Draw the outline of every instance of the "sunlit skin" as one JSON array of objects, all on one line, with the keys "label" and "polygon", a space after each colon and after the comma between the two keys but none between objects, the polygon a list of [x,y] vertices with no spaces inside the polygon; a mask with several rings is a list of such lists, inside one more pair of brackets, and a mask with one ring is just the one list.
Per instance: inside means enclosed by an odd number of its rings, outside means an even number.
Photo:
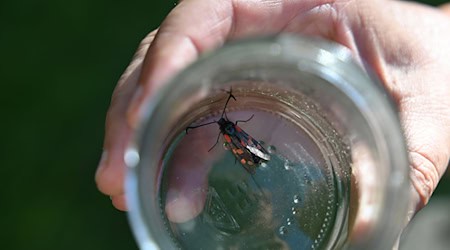
[{"label": "sunlit skin", "polygon": [[[126,210],[123,184],[125,169],[123,159],[124,150],[139,120],[144,106],[169,78],[197,59],[199,55],[223,45],[226,41],[249,36],[272,34],[282,32],[298,33],[321,37],[342,44],[350,49],[356,60],[372,68],[397,105],[408,147],[411,164],[411,216],[427,203],[447,167],[450,155],[450,37],[450,9],[448,4],[438,9],[409,2],[378,0],[350,0],[334,1],[304,0],[300,1],[284,0],[263,1],[233,0],[214,1],[206,0],[185,0],[176,6],[165,19],[158,30],[153,31],[143,41],[130,65],[121,78],[114,92],[106,121],[106,130],[103,156],[96,175],[96,180],[99,190],[111,198],[114,206],[121,210]],[[166,201],[172,205],[165,210],[170,221],[186,221],[201,212],[205,197],[189,192],[205,183],[175,183],[184,193],[178,200]],[[187,212],[181,215],[173,213],[182,209]],[[225,141],[230,142],[231,138],[224,137]],[[201,147],[201,140],[197,146]]]}]

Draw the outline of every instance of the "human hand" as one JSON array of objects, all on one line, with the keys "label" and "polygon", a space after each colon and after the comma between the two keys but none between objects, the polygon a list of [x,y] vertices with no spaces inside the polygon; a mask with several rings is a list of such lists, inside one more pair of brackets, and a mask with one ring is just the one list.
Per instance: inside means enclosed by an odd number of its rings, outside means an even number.
[{"label": "human hand", "polygon": [[[125,147],[139,119],[141,111],[145,104],[164,82],[206,51],[219,47],[228,40],[256,35],[290,32],[317,36],[337,42],[349,48],[354,54],[356,59],[365,62],[374,70],[398,105],[411,159],[412,197],[416,212],[426,204],[446,168],[450,155],[450,63],[450,13],[413,3],[390,1],[320,1],[316,0],[298,1],[277,0],[271,1],[231,1],[184,0],[167,17],[158,31],[153,32],[143,42],[135,57],[116,87],[108,113],[103,157],[96,175],[97,187],[104,193],[111,196],[114,207],[126,211],[123,186],[125,168],[123,158]],[[166,212],[169,219],[176,222],[186,221],[200,213],[203,206],[204,197],[201,193],[193,192],[180,197],[169,198]],[[180,183],[179,190],[196,190],[191,187],[185,188],[190,183]],[[175,213],[179,207],[183,207],[183,214]]]}]

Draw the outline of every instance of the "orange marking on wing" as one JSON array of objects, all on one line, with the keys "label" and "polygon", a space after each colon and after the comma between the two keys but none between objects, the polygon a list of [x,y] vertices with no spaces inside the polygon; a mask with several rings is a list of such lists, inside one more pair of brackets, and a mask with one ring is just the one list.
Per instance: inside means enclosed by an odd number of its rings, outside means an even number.
[{"label": "orange marking on wing", "polygon": [[240,155],[244,153],[244,151],[243,150],[239,148],[240,149],[236,149],[235,152],[236,153]]},{"label": "orange marking on wing", "polygon": [[241,140],[240,142],[243,147],[246,147],[247,144],[243,141]]},{"label": "orange marking on wing", "polygon": [[242,132],[242,130],[239,126],[235,126],[236,131],[238,132]]},{"label": "orange marking on wing", "polygon": [[225,140],[229,143],[231,143],[231,138],[226,134],[224,134],[224,136]]},{"label": "orange marking on wing", "polygon": [[242,164],[246,164],[246,160],[245,159],[241,159],[240,161]]}]

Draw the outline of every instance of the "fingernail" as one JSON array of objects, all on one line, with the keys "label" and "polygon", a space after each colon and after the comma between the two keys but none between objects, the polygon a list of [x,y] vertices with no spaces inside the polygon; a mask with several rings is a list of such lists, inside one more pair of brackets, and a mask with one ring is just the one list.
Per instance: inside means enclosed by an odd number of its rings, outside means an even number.
[{"label": "fingernail", "polygon": [[180,223],[185,222],[194,218],[201,212],[204,205],[205,198],[203,194],[197,190],[191,190],[191,192],[185,193],[181,193],[177,191],[173,190],[169,190],[167,196],[166,205],[165,209],[168,219],[173,222]]},{"label": "fingernail", "polygon": [[180,197],[170,201],[170,202],[166,204],[166,208],[165,209],[169,220],[173,222],[180,223],[186,222],[187,221],[195,217],[197,214],[196,210],[192,203],[193,203],[193,201],[184,196],[180,196]]}]

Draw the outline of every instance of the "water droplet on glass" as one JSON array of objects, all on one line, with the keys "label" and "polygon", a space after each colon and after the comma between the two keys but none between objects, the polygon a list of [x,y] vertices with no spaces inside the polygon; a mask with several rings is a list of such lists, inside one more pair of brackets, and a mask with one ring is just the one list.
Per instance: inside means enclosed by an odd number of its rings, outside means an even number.
[{"label": "water droplet on glass", "polygon": [[297,209],[294,207],[292,207],[291,210],[292,210],[292,214],[295,215],[297,213]]},{"label": "water droplet on glass", "polygon": [[299,204],[300,199],[301,198],[297,195],[295,195],[293,201],[293,202],[297,204],[298,202]]},{"label": "water droplet on glass", "polygon": [[264,162],[259,165],[263,168],[266,168],[267,167],[267,163]]},{"label": "water droplet on glass", "polygon": [[276,153],[276,149],[277,150],[275,146],[271,145],[269,145],[267,149],[270,154],[272,154]]},{"label": "water droplet on glass", "polygon": [[290,219],[291,218],[287,218],[286,223],[287,221],[287,225],[291,225],[292,223]]},{"label": "water droplet on glass", "polygon": [[286,170],[290,170],[292,167],[292,163],[291,163],[288,161],[287,160],[284,164],[285,171]]},{"label": "water droplet on glass", "polygon": [[287,228],[285,226],[281,226],[279,229],[279,231],[280,235],[284,235],[287,234]]}]

